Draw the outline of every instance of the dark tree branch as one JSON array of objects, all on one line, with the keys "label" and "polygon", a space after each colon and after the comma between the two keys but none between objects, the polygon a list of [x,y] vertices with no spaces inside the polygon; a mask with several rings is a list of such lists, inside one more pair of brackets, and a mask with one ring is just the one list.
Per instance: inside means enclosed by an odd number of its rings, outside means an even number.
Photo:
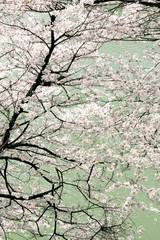
[{"label": "dark tree branch", "polygon": [[45,147],[41,147],[35,144],[26,143],[19,142],[19,143],[9,145],[11,144],[8,144],[7,147],[9,149],[13,149],[19,147],[23,147],[36,148],[40,150],[42,150],[50,154],[50,155],[55,157],[56,158],[61,158],[67,161],[71,162],[75,162],[75,160],[66,158],[67,157],[62,158],[60,155],[56,154],[47,148]]},{"label": "dark tree branch", "polygon": [[155,7],[160,8],[160,3],[159,1],[153,2],[148,1],[144,1],[138,0],[140,1],[130,0],[117,0],[119,1],[115,0],[95,0],[94,3],[95,4],[108,3],[113,2],[117,2],[115,3],[120,2],[125,4],[132,3],[138,3],[144,6],[151,7]]},{"label": "dark tree branch", "polygon": [[[43,196],[50,194],[48,193],[52,193],[52,189],[41,193],[40,193],[33,195],[32,195],[27,198],[21,196],[19,197],[14,196],[16,195],[4,194],[0,193],[0,197],[2,198],[6,198],[11,200],[15,200],[28,201],[35,199],[45,197]],[[54,188],[54,192],[55,191],[62,187],[62,185],[57,186],[59,187]]]}]

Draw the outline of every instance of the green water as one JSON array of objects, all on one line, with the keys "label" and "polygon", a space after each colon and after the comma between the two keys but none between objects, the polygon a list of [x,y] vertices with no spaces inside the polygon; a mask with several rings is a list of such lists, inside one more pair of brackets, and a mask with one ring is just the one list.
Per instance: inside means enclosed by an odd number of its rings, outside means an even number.
[{"label": "green water", "polygon": [[[117,44],[118,43],[110,42],[105,44],[100,50],[101,53],[110,54],[110,56],[115,56],[113,57],[120,58],[121,56],[125,57],[125,52],[127,52],[131,54],[132,57],[135,53],[136,54],[142,59],[142,65],[147,69],[153,66],[153,64],[151,60],[147,59],[143,59],[143,55],[144,55],[143,51],[147,48],[152,46],[152,43],[147,42],[145,43],[137,43],[129,41],[125,41]],[[136,226],[142,225],[145,230],[145,232],[140,236],[137,234],[134,239],[137,240],[139,239],[144,240],[160,240],[160,214],[150,213],[152,212],[148,211],[137,210],[136,215],[133,215],[132,218]],[[148,184],[152,186],[153,187],[159,187],[157,186],[153,186],[152,176],[151,172],[148,171],[147,175],[149,180]],[[74,190],[68,188],[68,192],[71,191],[73,192],[73,196],[70,196],[71,199],[75,198],[75,204],[80,200],[78,196],[74,195],[77,193],[72,191]],[[145,196],[141,194],[139,197],[141,200],[149,204],[148,200]],[[15,235],[14,236],[13,234],[12,239],[19,240],[25,239],[23,237]],[[66,199],[66,205],[67,203],[70,199]],[[45,238],[38,238],[40,239],[45,240]]]},{"label": "green water", "polygon": [[[147,48],[152,47],[153,43],[149,42],[145,42],[145,43],[141,42],[137,43],[129,41],[125,41],[118,43],[119,44],[113,42],[107,43],[104,45],[100,51],[102,53],[110,54],[110,55],[115,57],[118,58],[121,56],[125,57],[125,52],[128,52],[132,56],[136,54],[141,58],[141,63],[145,69],[147,69],[153,66],[153,62],[149,59],[144,59],[143,56],[145,55],[144,52]],[[136,226],[142,225],[145,230],[143,234],[141,235],[136,235],[134,239],[137,240],[139,239],[144,240],[160,240],[160,214],[157,214],[153,212],[147,211],[137,210],[135,215],[132,218]],[[154,182],[152,180],[153,175],[149,172],[147,174],[149,181],[147,184],[151,185],[153,187],[160,187],[158,186],[153,186]],[[141,201],[144,201],[145,203],[149,203],[148,199],[143,195],[140,196]],[[157,48],[157,51],[160,51],[160,49]],[[160,206],[159,209],[160,211]]]},{"label": "green water", "polygon": [[[143,56],[145,55],[144,52],[147,48],[152,47],[153,43],[148,42],[144,43],[140,42],[139,43],[131,42],[122,42],[117,44],[112,42],[113,43],[106,43],[103,47],[100,52],[106,53],[116,57],[116,58],[120,58],[120,56],[125,56],[125,52],[128,52],[132,56],[136,54],[140,57],[142,62],[140,63],[142,64],[144,68],[149,68],[153,66],[153,62],[149,59],[144,59]],[[137,214],[132,217],[133,220],[136,225],[137,226],[142,225],[145,230],[143,234],[140,236],[137,234],[134,239],[137,240],[139,239],[144,240],[159,240],[160,238],[160,214],[152,213],[148,211],[137,210]],[[148,185],[149,184],[153,187],[159,187],[157,186],[153,186],[152,176],[149,171],[147,175],[149,181]],[[146,204],[149,200],[143,195],[140,196],[141,201],[144,201]]]}]

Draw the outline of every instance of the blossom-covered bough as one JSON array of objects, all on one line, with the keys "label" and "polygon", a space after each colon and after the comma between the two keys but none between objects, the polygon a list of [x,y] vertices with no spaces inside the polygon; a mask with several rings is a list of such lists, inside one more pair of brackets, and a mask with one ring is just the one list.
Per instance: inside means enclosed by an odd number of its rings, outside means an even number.
[{"label": "blossom-covered bough", "polygon": [[[15,235],[25,239],[56,239],[115,240],[132,239],[137,230],[141,233],[142,227],[138,228],[133,222],[131,217],[137,208],[153,211],[159,214],[158,205],[160,201],[160,188],[156,188],[160,179],[160,110],[159,55],[158,51],[159,41],[159,23],[160,18],[158,1],[81,1],[9,0],[0,3],[0,148],[0,238],[5,239],[15,239]],[[132,56],[127,53],[125,58],[116,59],[99,51],[104,44],[113,41],[154,41],[152,48],[146,50],[144,57],[149,59],[153,64],[152,68],[145,68],[136,54]],[[156,206],[150,207],[139,199],[140,191]],[[155,184],[152,188],[147,186],[147,170],[154,179]]]}]

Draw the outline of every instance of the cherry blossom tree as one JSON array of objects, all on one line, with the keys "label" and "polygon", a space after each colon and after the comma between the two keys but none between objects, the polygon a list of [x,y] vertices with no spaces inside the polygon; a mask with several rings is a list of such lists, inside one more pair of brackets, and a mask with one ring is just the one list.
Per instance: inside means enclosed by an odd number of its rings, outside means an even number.
[{"label": "cherry blossom tree", "polygon": [[[131,215],[139,208],[160,213],[157,206],[160,202],[160,188],[154,186],[160,181],[160,106],[159,59],[160,55],[157,50],[159,45],[159,1],[105,1],[101,0],[89,1],[79,1],[7,0],[0,4],[0,148],[0,236],[4,239],[15,239],[13,233],[27,239],[55,239],[116,240],[133,239],[136,232],[141,233],[143,228],[134,224]],[[152,49],[146,49],[144,56],[152,61],[153,67],[148,69],[143,67],[137,55],[132,56],[126,52],[124,58],[117,59],[107,54],[100,54],[101,47],[106,43],[112,41],[154,41]],[[147,170],[153,176],[155,185],[149,188],[147,184]],[[139,193],[143,193],[153,205],[152,207],[140,200]]]}]

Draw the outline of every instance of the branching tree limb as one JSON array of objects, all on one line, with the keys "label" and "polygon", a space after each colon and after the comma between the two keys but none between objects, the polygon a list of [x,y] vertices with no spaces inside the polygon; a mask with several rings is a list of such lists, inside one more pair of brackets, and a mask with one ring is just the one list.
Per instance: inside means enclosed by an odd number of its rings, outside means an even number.
[{"label": "branching tree limb", "polygon": [[[158,187],[147,185],[147,171],[151,171],[155,184],[160,181],[159,151],[160,147],[159,82],[159,38],[160,18],[158,1],[117,1],[111,0],[79,1],[11,0],[7,0],[0,4],[0,157],[0,235],[5,240],[14,239],[13,233],[23,236],[27,239],[53,239],[117,240],[132,239],[135,234],[143,232],[141,227],[137,229],[132,219],[134,213],[139,207],[143,210],[159,212],[158,208],[160,192]],[[111,42],[149,42],[151,47],[144,52],[144,58],[151,62],[152,67],[144,65],[136,53],[132,55],[126,52],[125,57],[115,58],[107,54],[101,53],[102,49],[107,48]],[[149,202],[156,204],[154,209],[139,199],[139,192],[143,192]]]}]

